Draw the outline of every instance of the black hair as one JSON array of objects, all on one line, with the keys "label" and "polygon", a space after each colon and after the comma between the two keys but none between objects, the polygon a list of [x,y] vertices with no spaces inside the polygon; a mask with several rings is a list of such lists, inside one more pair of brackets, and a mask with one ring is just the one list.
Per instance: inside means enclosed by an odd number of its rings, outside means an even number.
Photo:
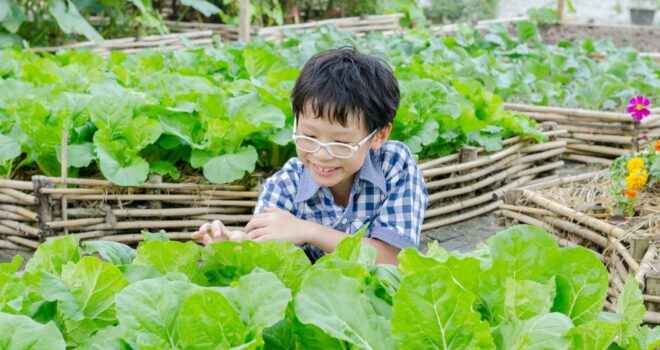
[{"label": "black hair", "polygon": [[332,122],[337,122],[343,126],[347,126],[347,119],[349,114],[365,119],[368,132],[383,128],[394,119],[400,98],[398,83],[392,71],[387,63],[377,58],[361,53],[351,47],[340,47],[315,54],[304,66],[296,82],[291,95],[293,112],[297,119],[305,107],[311,107],[316,118],[327,118]]}]

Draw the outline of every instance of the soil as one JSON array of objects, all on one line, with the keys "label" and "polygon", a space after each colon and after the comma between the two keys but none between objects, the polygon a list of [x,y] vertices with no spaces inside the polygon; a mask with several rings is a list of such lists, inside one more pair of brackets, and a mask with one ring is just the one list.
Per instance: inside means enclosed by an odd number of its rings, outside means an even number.
[{"label": "soil", "polygon": [[564,24],[558,25],[541,26],[540,33],[544,42],[548,44],[555,44],[561,40],[566,40],[574,43],[578,43],[591,36],[594,40],[605,39],[610,39],[618,47],[632,47],[641,52],[660,52],[660,26],[641,26],[619,25],[587,24]]}]

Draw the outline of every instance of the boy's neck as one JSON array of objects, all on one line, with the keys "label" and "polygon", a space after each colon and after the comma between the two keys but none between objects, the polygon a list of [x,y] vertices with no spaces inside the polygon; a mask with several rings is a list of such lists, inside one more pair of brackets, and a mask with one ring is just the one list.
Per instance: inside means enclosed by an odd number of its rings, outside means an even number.
[{"label": "boy's neck", "polygon": [[335,203],[343,207],[347,207],[350,197],[352,186],[356,176],[354,173],[352,176],[330,188]]}]

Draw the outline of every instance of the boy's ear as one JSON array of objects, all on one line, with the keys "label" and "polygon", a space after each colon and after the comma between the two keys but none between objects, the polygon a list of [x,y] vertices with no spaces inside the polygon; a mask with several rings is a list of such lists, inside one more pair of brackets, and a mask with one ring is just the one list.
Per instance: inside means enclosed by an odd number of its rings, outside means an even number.
[{"label": "boy's ear", "polygon": [[376,132],[373,137],[370,148],[375,150],[380,148],[388,139],[392,129],[392,123],[388,123],[386,126]]}]

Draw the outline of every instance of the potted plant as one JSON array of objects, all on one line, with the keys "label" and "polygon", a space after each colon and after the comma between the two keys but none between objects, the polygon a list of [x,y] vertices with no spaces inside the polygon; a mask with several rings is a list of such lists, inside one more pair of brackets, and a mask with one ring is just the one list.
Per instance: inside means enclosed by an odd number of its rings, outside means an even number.
[{"label": "potted plant", "polygon": [[633,0],[630,9],[630,19],[633,24],[642,25],[652,25],[656,7],[660,7],[660,0]]}]

